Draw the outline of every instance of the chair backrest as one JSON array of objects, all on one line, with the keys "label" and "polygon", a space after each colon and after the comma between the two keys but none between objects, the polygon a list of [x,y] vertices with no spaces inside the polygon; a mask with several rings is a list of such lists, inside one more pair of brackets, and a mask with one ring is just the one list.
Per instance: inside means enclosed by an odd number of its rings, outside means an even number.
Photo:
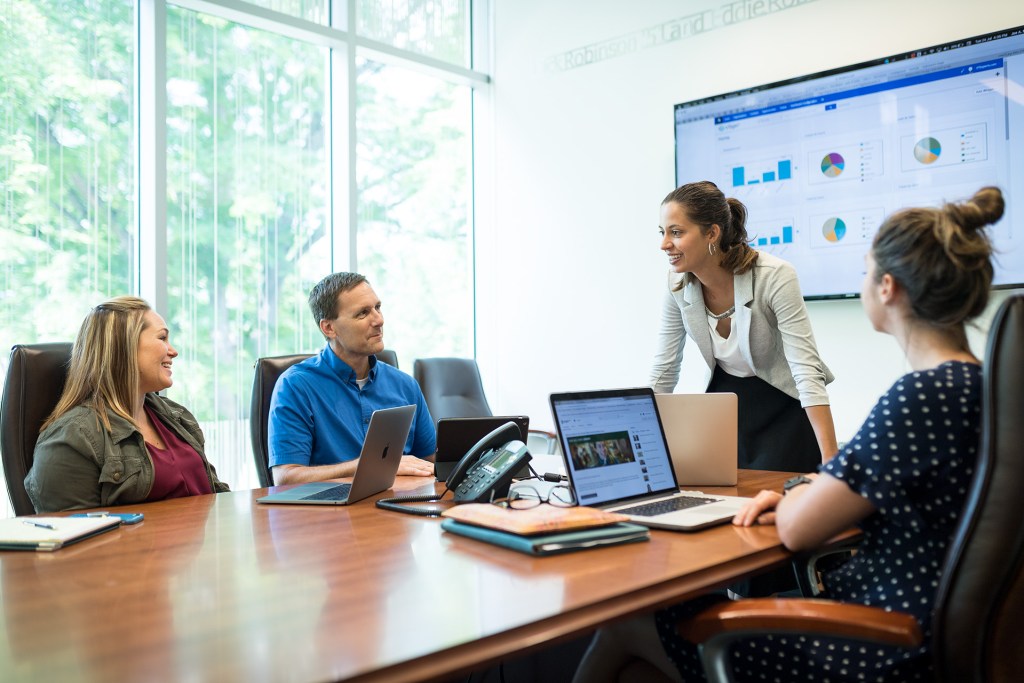
[{"label": "chair backrest", "polygon": [[423,392],[429,410],[434,420],[452,417],[485,417],[493,415],[485,396],[478,366],[474,359],[462,358],[422,358],[414,360],[414,376]]},{"label": "chair backrest", "polygon": [[390,365],[396,368],[399,368],[397,355],[395,351],[390,349],[384,349],[375,355],[377,359]]},{"label": "chair backrest", "polygon": [[[252,450],[260,487],[273,486],[273,479],[269,464],[268,424],[271,399],[275,385],[283,372],[293,365],[311,356],[313,354],[294,354],[281,356],[258,358],[254,367],[254,377],[250,408],[250,432]],[[398,368],[397,354],[393,350],[385,349],[376,355],[377,359]]]},{"label": "chair backrest", "polygon": [[1024,295],[1016,295],[1003,302],[990,328],[984,368],[982,431],[978,465],[959,525],[951,543],[938,592],[933,630],[933,649],[938,681],[988,681],[996,683],[1019,680],[1024,666],[1024,650],[1020,646],[1020,637],[1024,630],[1024,495],[1024,369]]},{"label": "chair backrest", "polygon": [[54,409],[63,391],[72,349],[72,343],[48,343],[13,346],[0,408],[0,447],[8,492],[16,515],[34,514],[35,510],[24,488],[24,479],[32,465],[34,450],[42,424]]},{"label": "chair backrest", "polygon": [[311,356],[313,354],[295,354],[282,356],[258,358],[254,366],[254,377],[250,408],[250,432],[253,455],[260,486],[265,487],[273,485],[273,479],[269,465],[268,425],[272,394],[277,381],[289,367]]}]

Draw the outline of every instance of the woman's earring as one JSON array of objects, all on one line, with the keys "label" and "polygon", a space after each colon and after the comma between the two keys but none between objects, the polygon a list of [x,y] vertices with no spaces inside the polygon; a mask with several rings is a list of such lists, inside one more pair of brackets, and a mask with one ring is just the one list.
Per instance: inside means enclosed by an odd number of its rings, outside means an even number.
[{"label": "woman's earring", "polygon": [[716,250],[714,247],[714,243],[709,242],[708,245],[709,256],[714,256]]}]

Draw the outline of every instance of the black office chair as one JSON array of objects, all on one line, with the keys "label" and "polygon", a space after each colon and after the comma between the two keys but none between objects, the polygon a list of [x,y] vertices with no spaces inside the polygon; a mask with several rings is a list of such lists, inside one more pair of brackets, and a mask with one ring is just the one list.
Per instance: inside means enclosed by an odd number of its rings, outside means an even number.
[{"label": "black office chair", "polygon": [[15,345],[12,350],[0,408],[0,447],[8,492],[16,516],[34,514],[35,510],[24,488],[24,480],[32,465],[34,450],[42,424],[53,410],[60,398],[65,384],[72,347],[72,343],[46,343],[42,344]]},{"label": "black office chair", "polygon": [[[937,681],[948,683],[967,681],[1007,682],[1019,680],[1024,666],[1024,650],[1020,646],[1020,634],[1024,632],[1024,486],[1024,300],[1024,294],[1007,299],[996,314],[990,330],[984,368],[982,432],[978,463],[962,515],[947,554],[933,614],[932,653]],[[919,647],[922,636],[915,620],[909,615],[824,600],[784,600],[758,599],[718,605],[679,626],[682,636],[700,644],[709,681],[730,681],[728,646],[733,640],[753,635],[785,632],[819,636],[836,636],[908,647]]]},{"label": "black office chair", "polygon": [[[475,359],[463,358],[422,358],[414,361],[414,376],[423,392],[433,420],[452,417],[489,417],[493,414],[484,393],[479,367]],[[557,437],[549,431],[529,429],[528,449],[535,453],[558,453]]]},{"label": "black office chair", "polygon": [[[313,354],[295,354],[282,356],[258,358],[254,365],[254,378],[250,406],[250,433],[252,450],[260,487],[266,487],[274,485],[272,473],[269,467],[269,446],[267,438],[271,399],[276,382],[289,367],[311,356]],[[397,355],[393,350],[385,349],[376,355],[377,359],[397,368]]]}]

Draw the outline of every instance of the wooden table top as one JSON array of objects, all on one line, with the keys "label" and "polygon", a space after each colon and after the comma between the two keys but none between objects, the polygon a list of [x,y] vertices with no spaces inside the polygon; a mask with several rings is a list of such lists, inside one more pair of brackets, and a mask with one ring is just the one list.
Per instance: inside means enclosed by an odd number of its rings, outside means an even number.
[{"label": "wooden table top", "polygon": [[[439,520],[379,510],[369,500],[347,507],[265,505],[254,502],[266,488],[124,507],[146,513],[145,520],[52,553],[0,551],[0,676],[3,680],[84,681],[172,680],[177,681],[421,681],[461,674],[558,640],[582,635],[607,620],[666,605],[789,561],[773,527],[738,528],[727,525],[690,534],[655,530],[649,542],[537,558],[442,532]],[[740,486],[705,491],[752,496],[760,488],[779,488],[787,473],[742,471]],[[423,493],[431,484],[419,478],[400,477],[393,489],[400,493]]]}]

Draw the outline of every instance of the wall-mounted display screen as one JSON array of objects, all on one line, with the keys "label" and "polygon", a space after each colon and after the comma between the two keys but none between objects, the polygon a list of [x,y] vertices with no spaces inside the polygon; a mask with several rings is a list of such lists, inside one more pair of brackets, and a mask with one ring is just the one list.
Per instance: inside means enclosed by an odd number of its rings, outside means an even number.
[{"label": "wall-mounted display screen", "polygon": [[864,256],[884,216],[907,206],[938,206],[947,201],[963,201],[984,185],[1000,186],[1008,203],[1004,218],[989,231],[996,245],[996,286],[1017,286],[1024,283],[1024,208],[1015,204],[1024,201],[1024,26],[838,69],[675,105],[676,185],[707,179],[748,206],[748,236],[755,248],[776,254],[795,265],[806,298],[850,297],[858,295],[864,271]]}]

